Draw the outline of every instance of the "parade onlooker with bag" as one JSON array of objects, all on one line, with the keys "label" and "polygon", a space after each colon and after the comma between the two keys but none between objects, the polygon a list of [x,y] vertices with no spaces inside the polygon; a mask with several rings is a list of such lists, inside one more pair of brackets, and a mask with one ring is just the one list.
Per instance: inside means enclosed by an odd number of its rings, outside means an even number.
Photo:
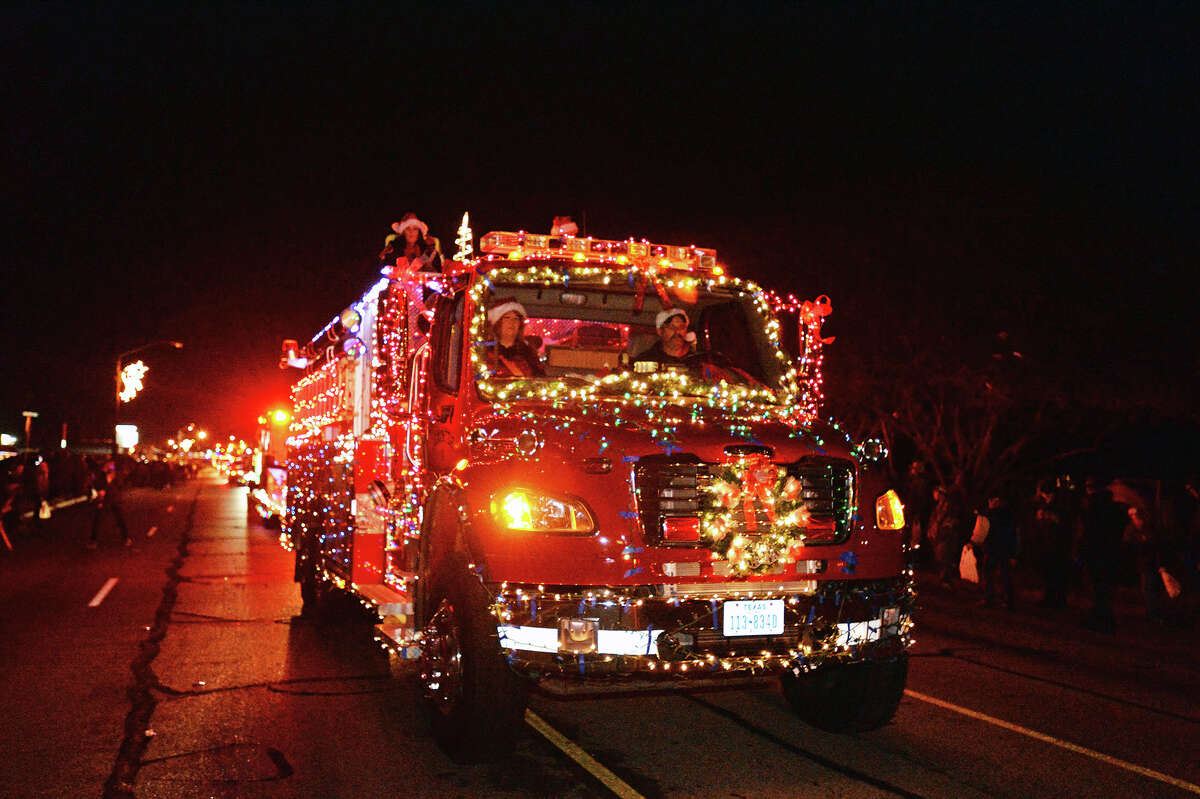
[{"label": "parade onlooker with bag", "polygon": [[1166,623],[1173,620],[1172,603],[1182,594],[1182,586],[1171,570],[1178,571],[1178,566],[1170,545],[1161,528],[1151,520],[1148,510],[1136,505],[1128,509],[1129,522],[1123,534],[1123,542],[1130,547],[1136,559],[1141,589],[1143,594],[1147,616],[1152,621]]},{"label": "parade onlooker with bag", "polygon": [[1015,602],[1015,591],[1013,575],[1018,549],[1018,538],[1016,520],[1002,496],[996,495],[989,498],[987,510],[977,516],[970,543],[977,553],[982,553],[982,567],[979,571],[984,589],[983,604],[990,606],[995,604],[997,591],[1003,591],[1003,607],[1012,610]]}]

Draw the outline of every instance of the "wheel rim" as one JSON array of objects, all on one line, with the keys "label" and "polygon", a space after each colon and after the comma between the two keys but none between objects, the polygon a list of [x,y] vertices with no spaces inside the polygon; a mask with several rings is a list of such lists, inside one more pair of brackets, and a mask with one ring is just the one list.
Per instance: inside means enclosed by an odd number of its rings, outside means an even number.
[{"label": "wheel rim", "polygon": [[438,711],[444,714],[450,713],[462,692],[462,653],[459,638],[457,620],[453,606],[448,600],[444,600],[424,631],[422,642],[422,678],[425,696]]}]

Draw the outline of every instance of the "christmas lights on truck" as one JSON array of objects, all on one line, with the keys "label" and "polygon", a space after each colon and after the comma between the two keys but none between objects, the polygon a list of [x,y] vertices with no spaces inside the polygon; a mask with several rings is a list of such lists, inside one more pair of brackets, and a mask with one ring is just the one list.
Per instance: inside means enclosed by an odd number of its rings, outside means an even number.
[{"label": "christmas lights on truck", "polygon": [[893,716],[905,685],[913,592],[902,549],[903,509],[876,466],[877,449],[855,444],[817,414],[821,397],[821,323],[830,301],[784,298],[727,274],[711,249],[574,236],[495,231],[482,237],[478,256],[467,247],[438,274],[386,268],[381,279],[304,346],[288,341],[285,362],[305,371],[293,387],[282,540],[293,549],[305,612],[321,614],[336,591],[352,593],[378,613],[377,638],[396,661],[413,661],[438,743],[460,757],[484,757],[512,745],[531,686],[556,695],[681,689],[782,679],[784,693],[800,716],[823,729],[854,731],[878,727]]}]

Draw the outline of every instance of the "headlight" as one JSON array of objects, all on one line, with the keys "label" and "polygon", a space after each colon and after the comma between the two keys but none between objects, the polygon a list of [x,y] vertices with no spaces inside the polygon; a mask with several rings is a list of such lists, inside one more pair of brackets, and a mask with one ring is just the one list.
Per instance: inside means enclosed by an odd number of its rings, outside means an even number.
[{"label": "headlight", "polygon": [[890,489],[876,499],[876,523],[878,528],[882,530],[901,530],[905,525],[903,506],[899,497],[895,491]]},{"label": "headlight", "polygon": [[511,530],[550,533],[591,533],[596,529],[592,515],[582,501],[561,496],[548,495],[524,489],[513,489],[493,496],[491,503],[491,512],[504,528]]}]

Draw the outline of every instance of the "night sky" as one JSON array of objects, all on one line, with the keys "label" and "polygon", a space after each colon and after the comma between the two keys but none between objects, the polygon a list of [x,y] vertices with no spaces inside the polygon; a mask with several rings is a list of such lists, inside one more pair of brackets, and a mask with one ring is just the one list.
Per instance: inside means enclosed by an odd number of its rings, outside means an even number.
[{"label": "night sky", "polygon": [[1196,346],[1197,101],[1200,85],[1196,19],[1188,3],[832,4],[822,11],[793,4],[560,4],[360,7],[263,4],[166,11],[163,4],[32,4],[3,11],[4,150],[3,325],[0,431],[19,433],[23,408],[38,410],[48,444],[66,420],[72,440],[108,433],[116,353],[159,339],[180,339],[185,350],[148,350],[147,389],[122,412],[155,440],[192,421],[221,434],[250,435],[259,412],[285,400],[289,374],[276,367],[281,338],[306,339],[370,285],[389,224],[414,209],[451,254],[458,219],[469,210],[476,236],[493,229],[547,230],[554,214],[572,214],[593,236],[715,246],[732,272],[786,291],[833,297],[831,375],[847,370],[903,332],[974,346],[1003,330],[1035,363],[1078,373],[1081,389],[1194,396],[1200,364]]}]

